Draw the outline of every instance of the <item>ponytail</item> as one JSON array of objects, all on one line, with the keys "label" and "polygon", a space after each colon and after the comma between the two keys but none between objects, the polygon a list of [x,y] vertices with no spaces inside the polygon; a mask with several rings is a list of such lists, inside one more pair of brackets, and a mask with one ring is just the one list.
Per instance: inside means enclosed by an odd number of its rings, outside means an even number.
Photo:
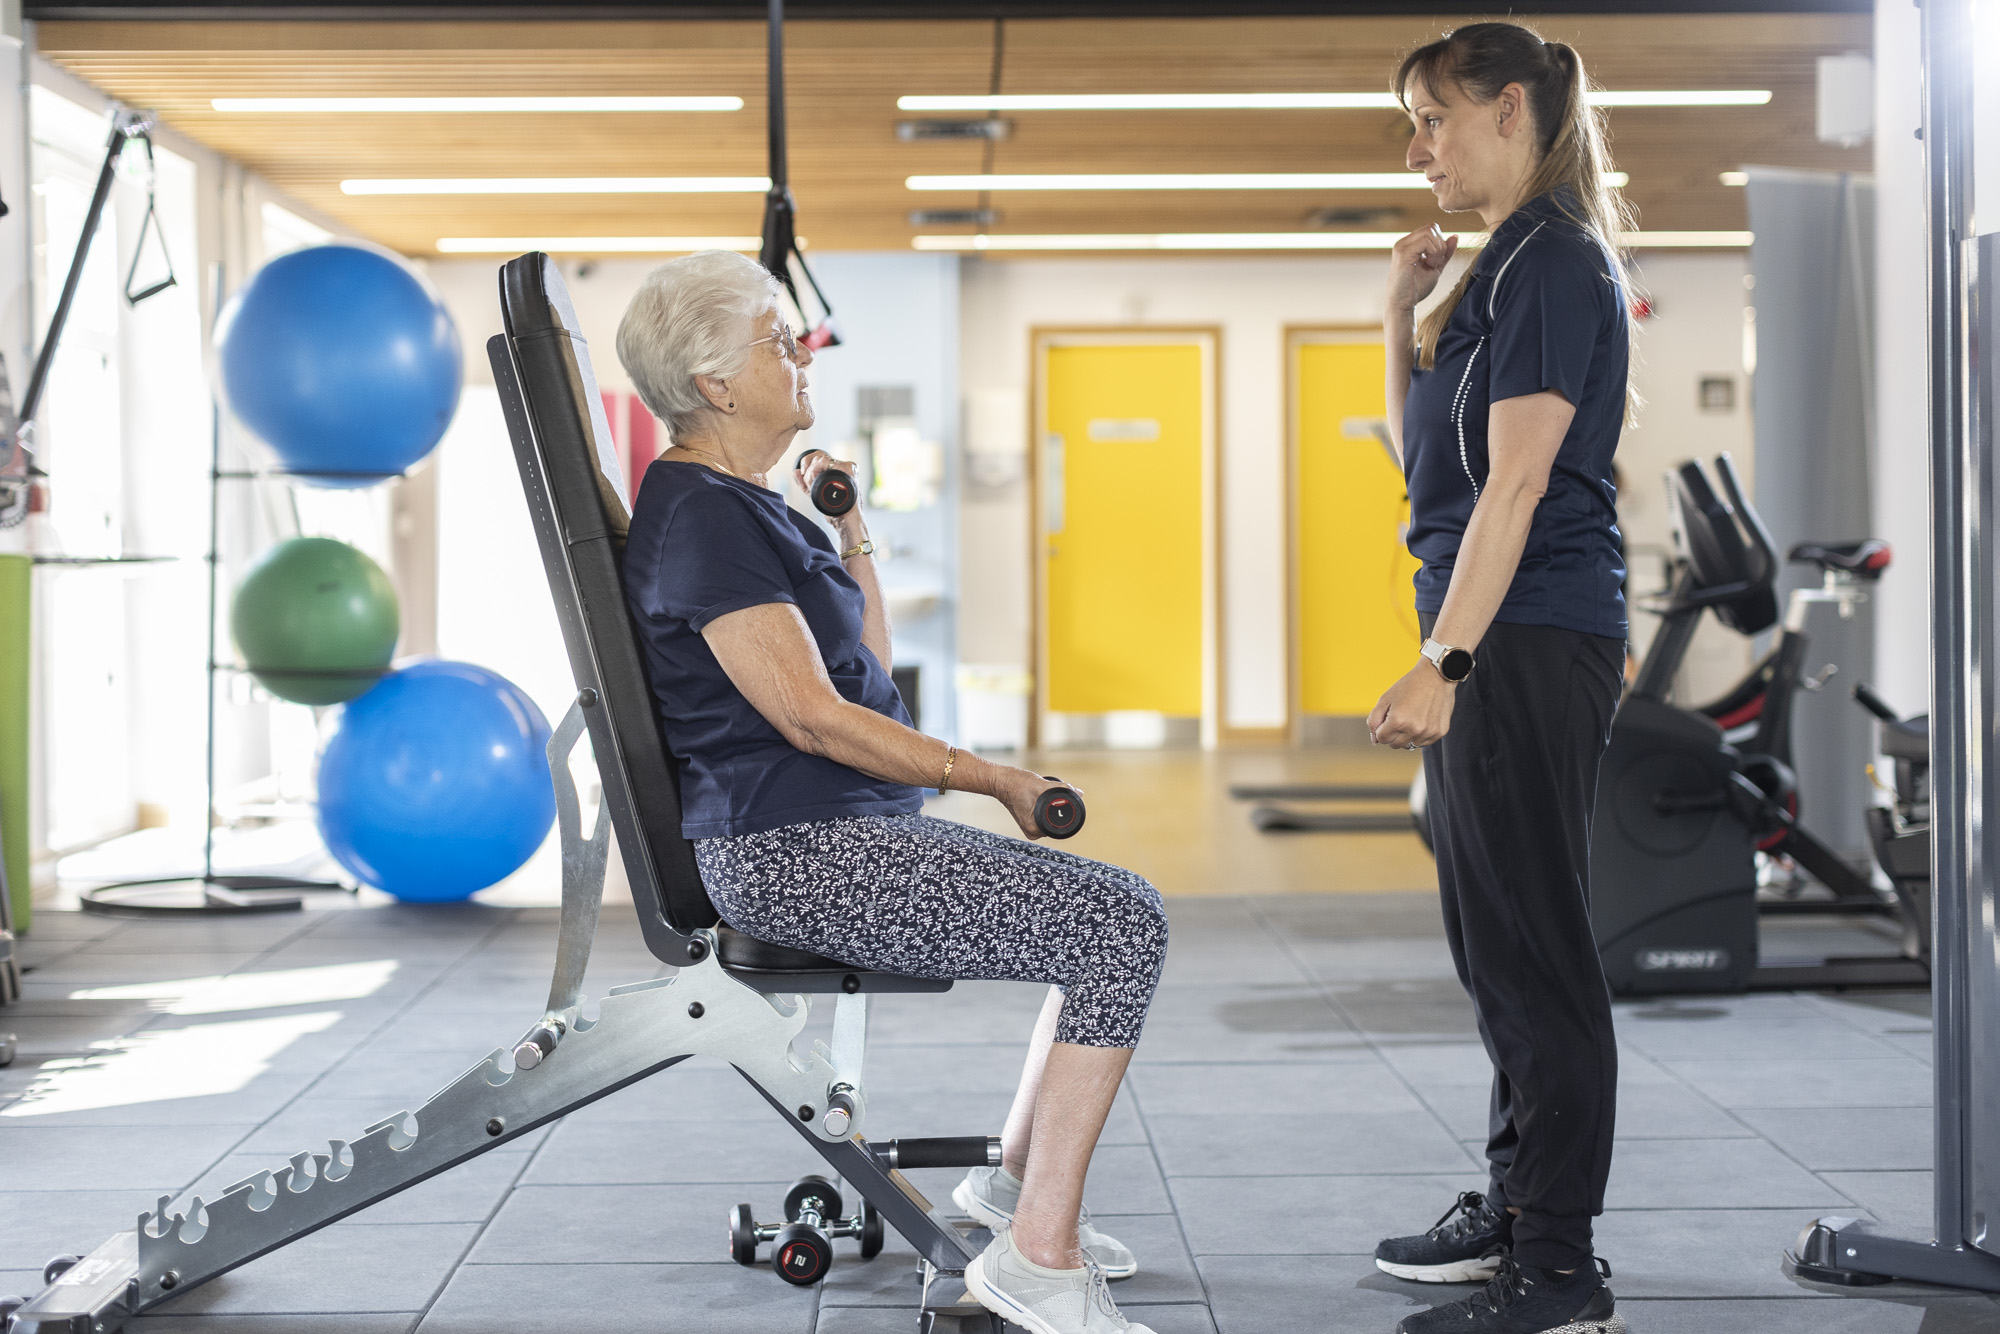
[{"label": "ponytail", "polygon": [[[1407,109],[1413,85],[1437,91],[1452,86],[1481,103],[1494,101],[1508,84],[1519,83],[1525,91],[1536,136],[1537,162],[1524,197],[1531,198],[1557,191],[1558,205],[1574,224],[1595,236],[1604,245],[1622,299],[1630,287],[1630,274],[1620,246],[1622,233],[1634,229],[1634,215],[1618,190],[1606,182],[1612,166],[1602,111],[1589,103],[1589,83],[1579,54],[1565,42],[1545,41],[1526,26],[1506,21],[1468,24],[1410,53],[1393,79],[1393,91]],[[1427,369],[1434,366],[1437,342],[1470,281],[1469,265],[1455,287],[1420,323],[1416,364]],[[1628,412],[1637,406],[1636,396],[1628,389]]]}]

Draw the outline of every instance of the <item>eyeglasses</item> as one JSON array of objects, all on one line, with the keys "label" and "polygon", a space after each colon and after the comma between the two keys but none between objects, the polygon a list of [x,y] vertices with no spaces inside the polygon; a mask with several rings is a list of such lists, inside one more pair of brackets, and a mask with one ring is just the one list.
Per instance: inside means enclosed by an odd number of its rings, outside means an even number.
[{"label": "eyeglasses", "polygon": [[788,324],[783,324],[779,333],[753,340],[747,345],[752,347],[768,342],[777,342],[780,346],[779,350],[786,359],[796,364],[799,360],[799,344],[795,335]]}]

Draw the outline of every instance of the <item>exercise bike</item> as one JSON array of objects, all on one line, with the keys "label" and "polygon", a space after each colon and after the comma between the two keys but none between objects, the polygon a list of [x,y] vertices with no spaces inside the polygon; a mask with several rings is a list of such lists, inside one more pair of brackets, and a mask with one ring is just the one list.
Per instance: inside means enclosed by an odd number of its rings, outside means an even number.
[{"label": "exercise bike", "polygon": [[[1795,692],[1823,684],[1804,677],[1807,614],[1814,604],[1832,603],[1845,618],[1889,565],[1891,550],[1881,541],[1797,544],[1787,559],[1820,568],[1822,583],[1792,592],[1776,647],[1730,692],[1701,708],[1678,708],[1666,698],[1704,612],[1746,636],[1778,624],[1776,549],[1724,453],[1714,465],[1727,498],[1718,495],[1699,461],[1686,462],[1667,475],[1677,550],[1668,591],[1639,605],[1663,619],[1655,640],[1616,716],[1600,775],[1591,851],[1593,925],[1608,981],[1616,995],[1637,995],[1826,987],[1928,985],[1927,887],[1893,875],[1888,893],[1804,827],[1791,760],[1791,707]],[[1831,913],[1890,919],[1902,927],[1897,953],[1776,963],[1759,956],[1758,916]],[[1817,883],[1760,894],[1759,854],[1770,864],[1795,866]]]}]

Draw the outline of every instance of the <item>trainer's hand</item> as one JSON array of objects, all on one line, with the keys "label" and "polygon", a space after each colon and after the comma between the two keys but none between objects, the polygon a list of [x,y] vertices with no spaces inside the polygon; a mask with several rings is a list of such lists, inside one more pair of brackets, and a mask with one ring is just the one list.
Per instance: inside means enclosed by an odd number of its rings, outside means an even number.
[{"label": "trainer's hand", "polygon": [[1388,304],[1392,310],[1409,311],[1431,294],[1459,245],[1456,235],[1446,236],[1435,223],[1413,231],[1397,242],[1392,249],[1388,289]]},{"label": "trainer's hand", "polygon": [[1026,769],[1010,768],[1005,771],[1001,782],[994,794],[1014,817],[1024,836],[1030,839],[1040,839],[1047,836],[1035,820],[1034,809],[1040,795],[1051,788],[1066,787],[1081,794],[1081,789],[1072,783],[1053,781]]},{"label": "trainer's hand", "polygon": [[1406,749],[1429,746],[1447,735],[1455,700],[1455,686],[1445,680],[1428,661],[1420,661],[1392,686],[1381,698],[1366,719],[1374,744]]}]

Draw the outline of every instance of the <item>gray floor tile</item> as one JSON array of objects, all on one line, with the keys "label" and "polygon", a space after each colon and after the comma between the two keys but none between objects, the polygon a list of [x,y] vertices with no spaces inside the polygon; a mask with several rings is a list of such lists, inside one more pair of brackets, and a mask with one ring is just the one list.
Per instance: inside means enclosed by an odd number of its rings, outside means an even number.
[{"label": "gray floor tile", "polygon": [[1147,1118],[1153,1141],[1169,1176],[1214,1175],[1272,1176],[1389,1173],[1461,1172],[1474,1165],[1468,1153],[1430,1116],[1371,1113],[1228,1116],[1164,1114]]},{"label": "gray floor tile", "polygon": [[1933,1081],[1929,1068],[1901,1056],[1853,1060],[1764,1059],[1752,1060],[1670,1060],[1667,1067],[1719,1105],[1730,1108],[1852,1107],[1929,1107]]},{"label": "gray floor tile", "polygon": [[788,1179],[828,1170],[822,1157],[776,1116],[768,1113],[757,1117],[688,1121],[568,1121],[554,1129],[522,1181],[533,1185],[690,1183]]},{"label": "gray floor tile", "polygon": [[1434,1038],[1474,1038],[1477,1032],[1472,1005],[1455,978],[1428,980],[1417,979],[1327,984],[1326,991],[1332,1001],[1359,1031],[1384,1039],[1407,1039],[1421,1035]]},{"label": "gray floor tile", "polygon": [[1422,1107],[1401,1079],[1380,1063],[1356,1061],[1333,1064],[1305,1063],[1178,1065],[1137,1069],[1127,1078],[1145,1115],[1172,1113],[1227,1114],[1241,1112],[1384,1112],[1419,1115]]},{"label": "gray floor tile", "polygon": [[131,1190],[143,1200],[151,1193],[176,1190],[232,1148],[252,1126],[118,1127],[38,1127],[0,1122],[0,1190]]},{"label": "gray floor tile", "polygon": [[[422,1334],[485,1334],[522,1328],[523,1312],[560,1312],[564,1334],[634,1334],[634,1330],[671,1329],[677,1334],[810,1334],[814,1315],[814,1291],[787,1284],[764,1266],[751,1271],[726,1261],[715,1264],[672,1264],[668,1263],[484,1265],[470,1263],[460,1269],[418,1327]],[[914,1328],[914,1306],[906,1316]]]},{"label": "gray floor tile", "polygon": [[1695,1020],[1676,1022],[1635,1022],[1620,1024],[1620,1039],[1661,1061],[1690,1060],[1756,1060],[1811,1059],[1838,1060],[1894,1056],[1897,1050],[1884,1041],[1832,1018],[1808,1016],[1778,1020],[1757,1019]]},{"label": "gray floor tile", "polygon": [[1839,1206],[1846,1202],[1838,1193],[1767,1143],[1758,1140],[1726,1139],[1718,1140],[1635,1140],[1618,1143],[1613,1156],[1606,1204],[1608,1209],[1814,1209]]},{"label": "gray floor tile", "polygon": [[1926,1237],[1934,1235],[1935,1213],[1932,1170],[1907,1171],[1823,1172],[1818,1175],[1876,1218],[1891,1227]]},{"label": "gray floor tile", "polygon": [[1879,1040],[1887,1043],[1905,1055],[1929,1067],[1934,1064],[1934,1036],[1928,1032],[1916,1033],[1892,1032],[1879,1035]]},{"label": "gray floor tile", "polygon": [[140,1050],[96,1052],[87,1064],[20,1072],[28,1078],[18,1080],[19,1101],[0,1118],[0,1125],[52,1127],[206,1125],[254,1122],[273,1115],[302,1094],[318,1077],[312,1072],[262,1072],[231,1088],[247,1072],[217,1067],[176,1072],[192,1089],[223,1087],[227,1091],[180,1097],[159,1097],[159,1062],[141,1044]]},{"label": "gray floor tile", "polygon": [[753,1121],[768,1118],[775,1124],[779,1116],[739,1073],[718,1061],[699,1056],[618,1091],[569,1115],[566,1119],[579,1122],[624,1121],[656,1122],[661,1120],[706,1121],[735,1118]]},{"label": "gray floor tile", "polygon": [[1596,1250],[1614,1267],[1613,1291],[1621,1298],[1797,1297],[1802,1289],[1782,1271],[1781,1258],[1813,1216],[1811,1210],[1773,1209],[1611,1210],[1595,1221]]},{"label": "gray floor tile", "polygon": [[1755,1134],[1745,1124],[1698,1093],[1674,1084],[1643,1084],[1626,1087],[1621,1080],[1616,1109],[1616,1137],[1622,1139],[1705,1138],[1740,1138]]},{"label": "gray floor tile", "polygon": [[79,949],[35,970],[29,977],[39,985],[64,984],[76,990],[100,990],[113,987],[172,993],[171,983],[201,979],[231,973],[252,962],[260,951],[246,950],[218,953],[159,953],[151,951],[125,954],[101,954],[92,949]]},{"label": "gray floor tile", "polygon": [[1406,1079],[1417,1085],[1463,1085],[1486,1089],[1491,1087],[1494,1067],[1482,1043],[1476,1041],[1435,1043],[1383,1042],[1377,1047],[1383,1060]]},{"label": "gray floor tile", "polygon": [[1197,1255],[1368,1255],[1382,1238],[1422,1232],[1464,1191],[1485,1189],[1485,1173],[1471,1170],[1463,1174],[1394,1176],[1192,1177],[1171,1178],[1169,1187],[1190,1244]]},{"label": "gray floor tile", "polygon": [[1755,1331],[1759,1334],[1990,1334],[1996,1327],[1996,1309],[1976,1300],[1943,1298],[1893,1300],[1858,1294],[1830,1300],[1799,1298],[1768,1300],[1619,1301],[1618,1308],[1632,1330],[1648,1334],[1717,1334],[1721,1331]]},{"label": "gray floor tile", "polygon": [[945,993],[881,996],[871,1006],[871,1044],[917,1043],[922,1044],[992,1042],[1026,1044],[1048,988],[1035,984],[1000,982],[961,982]]},{"label": "gray floor tile", "polygon": [[1297,957],[1313,977],[1342,983],[1368,979],[1443,979],[1456,985],[1457,974],[1447,946],[1442,939],[1406,938],[1371,938],[1336,941],[1298,941],[1291,946]]},{"label": "gray floor tile", "polygon": [[726,1227],[728,1212],[736,1203],[750,1203],[759,1222],[782,1221],[782,1198],[790,1179],[727,1185],[519,1186],[510,1194],[473,1249],[470,1261],[479,1265],[696,1264],[727,1262]]},{"label": "gray floor tile", "polygon": [[426,1224],[325,1228],[157,1307],[162,1313],[184,1315],[212,1312],[274,1314],[356,1312],[399,1312],[423,1309],[443,1285],[478,1230],[475,1226]]},{"label": "gray floor tile", "polygon": [[1748,1124],[1807,1167],[1818,1170],[1919,1170],[1933,1165],[1933,1118],[1928,1108],[1799,1108],[1743,1111],[1739,1114]]},{"label": "gray floor tile", "polygon": [[1208,1290],[1214,1322],[1219,1334],[1275,1334],[1279,1331],[1381,1331],[1386,1334],[1406,1315],[1459,1295],[1458,1290],[1399,1283],[1378,1272],[1368,1256],[1339,1257],[1308,1265],[1286,1256],[1206,1256],[1196,1261]]},{"label": "gray floor tile", "polygon": [[1218,941],[1196,938],[1175,940],[1169,949],[1162,977],[1163,984],[1176,986],[1284,982],[1304,983],[1310,979],[1283,945],[1269,938]]}]

